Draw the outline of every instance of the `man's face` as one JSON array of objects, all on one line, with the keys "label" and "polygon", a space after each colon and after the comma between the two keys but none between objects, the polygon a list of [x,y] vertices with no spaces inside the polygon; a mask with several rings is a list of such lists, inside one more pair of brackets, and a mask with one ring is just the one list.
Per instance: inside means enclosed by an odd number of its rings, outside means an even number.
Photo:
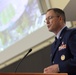
[{"label": "man's face", "polygon": [[45,21],[47,25],[49,31],[54,32],[55,33],[59,31],[60,27],[60,17],[56,15],[56,13],[52,10],[51,10],[47,12],[46,15],[46,21]]}]

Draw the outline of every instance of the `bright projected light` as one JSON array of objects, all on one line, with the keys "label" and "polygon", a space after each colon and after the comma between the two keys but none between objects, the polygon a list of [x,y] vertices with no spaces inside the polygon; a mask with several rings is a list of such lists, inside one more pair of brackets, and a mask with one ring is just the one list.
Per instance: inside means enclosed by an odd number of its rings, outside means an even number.
[{"label": "bright projected light", "polygon": [[[22,53],[25,51],[30,50],[28,49],[33,48],[41,43],[46,40],[54,36],[54,34],[50,32],[49,32],[47,27],[44,23],[45,15],[40,15],[43,14],[43,10],[46,10],[42,8],[45,6],[46,8],[49,2],[49,1],[50,0],[44,0],[44,3],[42,2],[40,1],[42,0],[0,0],[0,65],[1,65],[7,62],[12,58],[13,58]],[[71,25],[71,24],[69,21],[67,25]],[[47,1],[48,1],[46,4],[45,2]],[[6,63],[5,65],[7,65]]]},{"label": "bright projected light", "polygon": [[40,28],[44,25],[44,16],[41,16],[41,14],[40,10],[38,6],[37,0],[7,0],[9,1],[5,0],[1,0],[0,3],[0,52],[4,51],[5,49],[15,43],[20,40],[24,37],[25,37],[35,31]]}]

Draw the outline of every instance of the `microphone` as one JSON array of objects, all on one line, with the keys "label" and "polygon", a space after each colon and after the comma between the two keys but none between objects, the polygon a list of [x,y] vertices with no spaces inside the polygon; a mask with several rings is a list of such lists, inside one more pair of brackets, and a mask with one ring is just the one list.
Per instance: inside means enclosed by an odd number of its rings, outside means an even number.
[{"label": "microphone", "polygon": [[21,60],[18,64],[15,70],[15,74],[17,71],[19,66],[23,60],[23,59],[27,57],[27,56],[32,50],[31,48],[27,53]]}]

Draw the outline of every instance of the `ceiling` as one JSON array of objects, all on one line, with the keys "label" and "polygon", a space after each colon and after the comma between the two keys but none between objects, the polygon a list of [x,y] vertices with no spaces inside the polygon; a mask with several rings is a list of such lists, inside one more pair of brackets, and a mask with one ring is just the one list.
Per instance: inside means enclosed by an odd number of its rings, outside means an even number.
[{"label": "ceiling", "polygon": [[69,21],[76,21],[76,0],[70,0],[70,1],[66,6],[64,9],[66,16],[66,20]]}]

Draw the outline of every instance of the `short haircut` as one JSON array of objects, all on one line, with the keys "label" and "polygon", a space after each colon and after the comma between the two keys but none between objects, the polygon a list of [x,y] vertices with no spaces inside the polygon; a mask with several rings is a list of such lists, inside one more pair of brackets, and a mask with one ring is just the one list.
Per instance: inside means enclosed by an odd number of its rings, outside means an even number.
[{"label": "short haircut", "polygon": [[51,10],[53,10],[56,14],[58,16],[62,16],[62,17],[65,23],[66,21],[65,13],[62,9],[56,8],[51,8],[47,10],[46,13]]}]

